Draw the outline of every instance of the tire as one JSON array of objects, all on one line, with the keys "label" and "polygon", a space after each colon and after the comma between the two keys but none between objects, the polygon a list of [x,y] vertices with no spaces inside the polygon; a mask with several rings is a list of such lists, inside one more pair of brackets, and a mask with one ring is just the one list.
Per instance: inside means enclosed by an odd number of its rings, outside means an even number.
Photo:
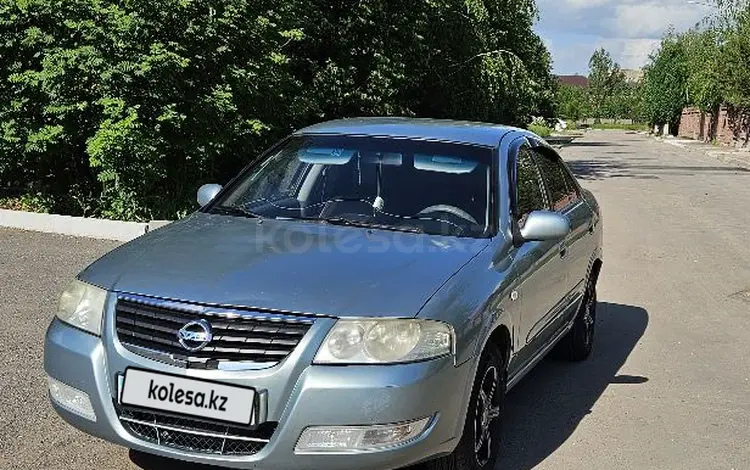
[{"label": "tire", "polygon": [[[427,470],[492,470],[498,457],[500,440],[500,423],[504,408],[507,377],[507,364],[503,355],[497,347],[489,346],[482,355],[473,387],[463,433],[458,445],[452,454],[432,461],[425,462],[420,468]],[[476,436],[482,434],[479,449],[475,451]],[[491,384],[494,380],[494,391],[489,399],[489,406],[485,406],[491,390]]]},{"label": "tire", "polygon": [[588,358],[592,351],[595,333],[597,301],[596,284],[595,278],[591,278],[588,283],[584,297],[571,329],[560,342],[559,347],[562,358],[572,361],[579,362]]}]

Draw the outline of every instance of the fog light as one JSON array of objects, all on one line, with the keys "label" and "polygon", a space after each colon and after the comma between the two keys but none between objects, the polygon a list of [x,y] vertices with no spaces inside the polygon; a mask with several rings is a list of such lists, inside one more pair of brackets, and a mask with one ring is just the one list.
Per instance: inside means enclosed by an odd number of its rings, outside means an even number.
[{"label": "fog light", "polygon": [[431,420],[431,416],[417,421],[390,425],[354,426],[316,426],[306,428],[301,435],[296,446],[295,451],[299,453],[310,452],[334,452],[361,451],[375,451],[405,443],[418,437],[427,427]]},{"label": "fog light", "polygon": [[52,400],[61,407],[69,411],[92,421],[96,421],[96,416],[92,406],[91,402],[87,393],[67,385],[48,376],[49,391]]}]

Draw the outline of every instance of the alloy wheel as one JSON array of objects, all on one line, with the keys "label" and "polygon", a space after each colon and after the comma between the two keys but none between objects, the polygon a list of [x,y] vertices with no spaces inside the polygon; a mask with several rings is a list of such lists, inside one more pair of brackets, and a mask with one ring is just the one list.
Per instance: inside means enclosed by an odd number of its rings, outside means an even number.
[{"label": "alloy wheel", "polygon": [[494,366],[489,366],[486,370],[482,379],[477,397],[474,420],[474,451],[476,460],[479,467],[484,467],[490,460],[492,456],[492,423],[500,417],[500,408],[497,393],[499,378],[499,374],[498,369]]},{"label": "alloy wheel", "polygon": [[583,313],[584,339],[584,343],[588,349],[593,341],[596,311],[596,296],[594,292],[590,292],[587,298]]}]

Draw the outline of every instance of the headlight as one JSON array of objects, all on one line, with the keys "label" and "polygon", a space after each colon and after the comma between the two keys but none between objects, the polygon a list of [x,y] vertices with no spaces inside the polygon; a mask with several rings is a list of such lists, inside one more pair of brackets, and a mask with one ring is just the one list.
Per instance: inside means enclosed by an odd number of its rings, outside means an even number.
[{"label": "headlight", "polygon": [[447,324],[431,320],[405,319],[384,319],[382,320],[339,320],[328,334],[316,356],[315,363],[322,364],[377,364],[410,362],[430,359],[452,354],[454,337],[452,328]]},{"label": "headlight", "polygon": [[102,319],[106,298],[106,291],[75,279],[61,295],[57,312],[57,317],[62,321],[96,335],[100,335]]}]

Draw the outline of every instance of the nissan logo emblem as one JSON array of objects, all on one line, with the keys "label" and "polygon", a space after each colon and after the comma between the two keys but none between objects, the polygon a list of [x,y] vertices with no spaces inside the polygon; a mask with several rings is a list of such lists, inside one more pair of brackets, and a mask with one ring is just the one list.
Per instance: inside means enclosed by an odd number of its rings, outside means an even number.
[{"label": "nissan logo emblem", "polygon": [[212,341],[213,335],[211,325],[205,320],[201,319],[188,322],[176,333],[180,344],[187,350],[192,352],[199,351]]}]

